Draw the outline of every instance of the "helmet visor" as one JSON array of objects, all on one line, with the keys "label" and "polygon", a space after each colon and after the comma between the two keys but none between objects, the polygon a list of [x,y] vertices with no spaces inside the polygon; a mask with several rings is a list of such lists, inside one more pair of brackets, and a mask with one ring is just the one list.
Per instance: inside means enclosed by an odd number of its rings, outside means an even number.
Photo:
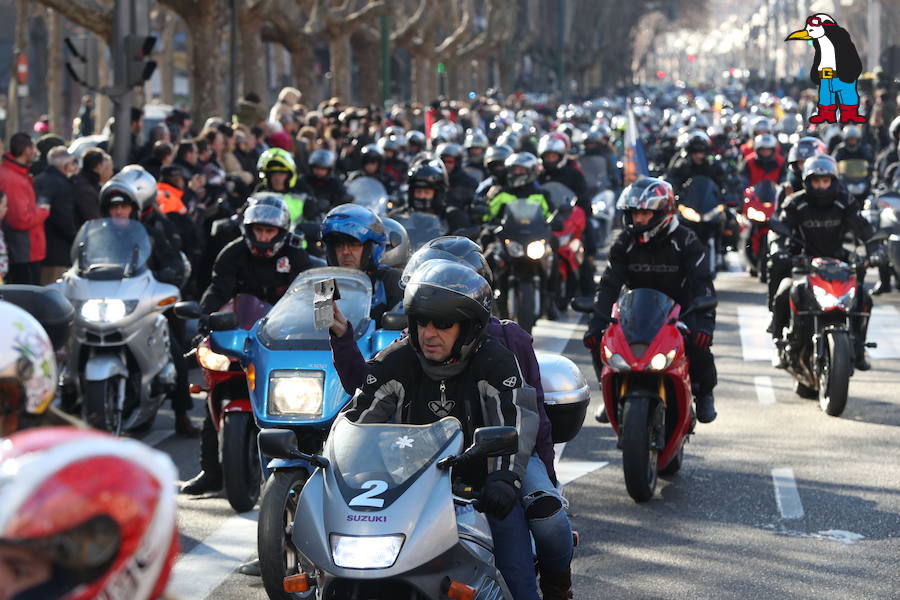
[{"label": "helmet visor", "polygon": [[245,212],[243,221],[245,225],[255,225],[255,224],[272,226],[282,229],[287,229],[289,222],[289,217],[283,209],[279,207],[266,204],[256,203],[249,207]]}]

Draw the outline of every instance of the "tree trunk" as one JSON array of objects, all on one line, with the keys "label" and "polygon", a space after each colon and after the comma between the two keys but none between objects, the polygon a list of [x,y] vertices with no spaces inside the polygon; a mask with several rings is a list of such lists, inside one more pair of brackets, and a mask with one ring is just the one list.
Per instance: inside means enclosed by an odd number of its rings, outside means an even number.
[{"label": "tree trunk", "polygon": [[425,56],[421,54],[411,54],[411,61],[412,65],[411,72],[411,80],[412,102],[429,103],[433,98],[428,97],[427,80],[431,76],[429,62]]},{"label": "tree trunk", "polygon": [[353,103],[352,92],[352,52],[349,33],[339,33],[329,37],[329,56],[332,86],[331,95],[340,98],[343,103]]},{"label": "tree trunk", "polygon": [[20,55],[27,53],[28,20],[30,11],[28,0],[16,0],[16,16],[14,46],[10,66],[10,80],[8,90],[6,131],[6,139],[22,129],[20,117],[23,100],[18,97],[19,89],[17,74],[17,60]]},{"label": "tree trunk", "polygon": [[162,23],[160,51],[160,69],[161,99],[164,104],[172,105],[174,101],[175,57],[174,41],[177,30],[177,16],[168,11],[162,9],[161,14]]},{"label": "tree trunk", "polygon": [[311,108],[321,100],[323,95],[319,81],[314,69],[315,61],[314,49],[310,40],[293,45],[289,50],[291,61],[291,75],[292,84],[303,93],[302,103]]},{"label": "tree trunk", "polygon": [[261,66],[265,52],[263,46],[261,34],[262,22],[261,15],[255,10],[248,9],[242,2],[239,11],[239,55],[243,95],[253,91],[262,98],[267,98],[266,79],[266,70]]},{"label": "tree trunk", "polygon": [[351,38],[354,56],[356,60],[358,72],[358,84],[360,101],[364,105],[377,105],[379,101],[379,66],[380,51],[378,39],[366,31],[357,31]]},{"label": "tree trunk", "polygon": [[488,86],[488,74],[489,62],[485,59],[477,59],[472,62],[472,71],[474,76],[473,81],[473,89],[475,89],[478,94],[484,94],[484,93]]},{"label": "tree trunk", "polygon": [[65,139],[69,139],[68,131],[70,124],[64,122],[64,100],[62,90],[63,65],[62,56],[62,17],[58,12],[48,9],[48,71],[47,76],[49,131],[59,134]]},{"label": "tree trunk", "polygon": [[[107,87],[111,85],[112,81],[112,70],[109,64],[108,55],[108,49],[105,42],[98,35],[98,59],[96,67],[98,71],[98,80],[100,87]],[[109,118],[112,114],[112,105],[110,99],[105,94],[94,94],[95,102],[95,133],[100,134]]]}]

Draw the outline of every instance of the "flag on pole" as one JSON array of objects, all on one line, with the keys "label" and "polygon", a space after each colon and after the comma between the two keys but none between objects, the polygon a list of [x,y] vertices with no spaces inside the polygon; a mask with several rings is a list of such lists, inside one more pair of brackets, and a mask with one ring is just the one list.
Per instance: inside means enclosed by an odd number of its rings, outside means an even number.
[{"label": "flag on pole", "polygon": [[627,119],[625,133],[624,148],[625,152],[624,163],[624,184],[629,185],[639,177],[649,175],[649,170],[645,154],[640,137],[635,116],[633,112],[630,102],[627,111]]}]

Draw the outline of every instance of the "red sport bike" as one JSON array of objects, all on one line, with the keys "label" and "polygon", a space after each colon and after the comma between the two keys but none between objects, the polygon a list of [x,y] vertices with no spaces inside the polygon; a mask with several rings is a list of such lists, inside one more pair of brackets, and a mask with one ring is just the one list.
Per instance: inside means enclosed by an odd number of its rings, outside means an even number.
[{"label": "red sport bike", "polygon": [[751,276],[759,276],[762,282],[766,282],[766,262],[768,258],[767,245],[767,237],[769,229],[768,222],[773,216],[776,209],[777,190],[774,183],[768,180],[764,180],[751,187],[745,188],[742,215],[747,232],[747,238],[745,244],[745,255]]},{"label": "red sport bike", "polygon": [[[647,501],[654,495],[658,473],[663,475],[674,474],[682,466],[684,445],[696,424],[684,338],[689,332],[680,319],[691,313],[710,310],[718,304],[716,298],[698,298],[684,313],[674,300],[659,291],[651,289],[635,289],[624,293],[616,304],[599,348],[592,355],[610,424],[618,436],[618,447],[623,451],[623,466],[627,492],[637,502]],[[572,305],[577,311],[586,312],[592,309],[589,299],[579,298]]]}]

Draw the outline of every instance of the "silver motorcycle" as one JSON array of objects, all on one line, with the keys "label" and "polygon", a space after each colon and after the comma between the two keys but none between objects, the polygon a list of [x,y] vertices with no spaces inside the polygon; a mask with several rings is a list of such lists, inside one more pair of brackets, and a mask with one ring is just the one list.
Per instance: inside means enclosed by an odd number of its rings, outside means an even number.
[{"label": "silver motorcycle", "polygon": [[63,375],[63,386],[75,389],[81,404],[82,418],[93,427],[117,434],[151,425],[160,406],[175,386],[176,374],[170,351],[169,325],[163,312],[181,299],[177,286],[157,281],[148,267],[151,251],[151,241],[143,225],[137,221],[105,218],[86,222],[77,234],[72,251],[72,267],[57,285],[76,310],[76,316],[69,348],[68,366]]}]

